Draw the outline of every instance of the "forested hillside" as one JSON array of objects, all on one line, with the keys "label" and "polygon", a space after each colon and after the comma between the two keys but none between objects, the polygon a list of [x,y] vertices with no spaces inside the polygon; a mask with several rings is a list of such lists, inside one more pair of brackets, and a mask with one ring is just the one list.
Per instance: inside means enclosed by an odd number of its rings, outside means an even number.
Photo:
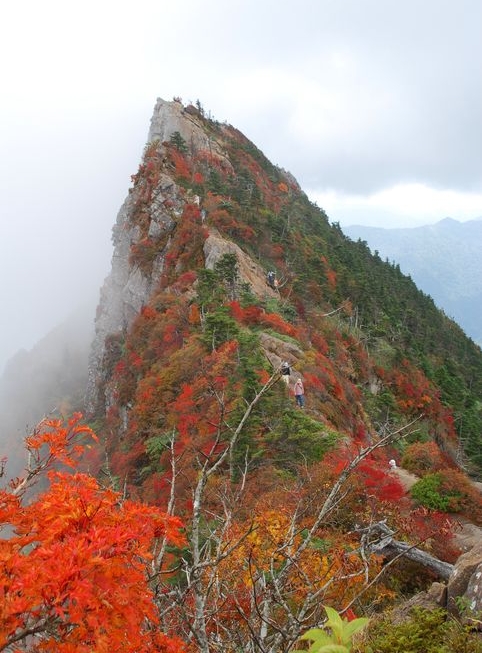
[{"label": "forested hillside", "polygon": [[468,221],[463,223],[447,218],[435,224],[414,228],[390,229],[356,226],[344,227],[344,232],[352,239],[366,241],[372,252],[377,251],[382,258],[399,264],[403,272],[410,275],[420,289],[433,298],[437,305],[449,316],[455,319],[469,336],[480,345],[482,341],[482,291],[481,287],[482,265],[480,254],[482,243],[482,219]]}]

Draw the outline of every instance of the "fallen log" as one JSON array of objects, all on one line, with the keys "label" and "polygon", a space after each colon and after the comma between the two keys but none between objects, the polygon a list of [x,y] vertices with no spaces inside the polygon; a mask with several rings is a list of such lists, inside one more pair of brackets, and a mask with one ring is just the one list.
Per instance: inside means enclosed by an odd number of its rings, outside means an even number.
[{"label": "fallen log", "polygon": [[[402,556],[419,564],[435,573],[441,580],[448,580],[454,568],[454,565],[440,560],[434,556],[412,545],[397,540],[393,538],[394,531],[388,528],[384,522],[379,522],[366,528],[356,530],[362,533],[362,547],[367,551],[376,553],[390,560]],[[371,539],[375,535],[377,539]]]}]

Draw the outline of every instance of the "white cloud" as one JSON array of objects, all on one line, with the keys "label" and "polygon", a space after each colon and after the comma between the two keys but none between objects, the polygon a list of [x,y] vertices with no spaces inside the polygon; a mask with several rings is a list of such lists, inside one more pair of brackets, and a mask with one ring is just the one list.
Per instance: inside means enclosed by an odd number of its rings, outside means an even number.
[{"label": "white cloud", "polygon": [[464,221],[482,217],[482,193],[464,193],[449,189],[437,189],[414,183],[415,184],[399,184],[369,195],[344,195],[335,191],[319,192],[314,191],[308,192],[310,198],[325,210],[332,222],[337,222],[345,226],[357,223],[372,226],[395,227],[408,226],[408,227],[434,223],[446,217]]}]

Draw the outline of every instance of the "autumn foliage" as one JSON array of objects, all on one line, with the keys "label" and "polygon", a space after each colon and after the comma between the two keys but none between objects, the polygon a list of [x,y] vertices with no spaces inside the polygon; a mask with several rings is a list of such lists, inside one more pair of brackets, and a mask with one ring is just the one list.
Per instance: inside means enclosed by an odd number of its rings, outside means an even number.
[{"label": "autumn foliage", "polygon": [[[81,425],[77,414],[66,426],[57,420],[46,420],[26,442],[31,462],[24,477],[14,480],[0,492],[0,524],[2,531],[0,542],[0,650],[23,651],[52,651],[64,653],[122,651],[176,653],[184,650],[180,641],[161,632],[147,574],[152,562],[152,546],[155,541],[164,538],[173,543],[181,543],[180,522],[154,507],[124,500],[118,492],[102,487],[92,476],[76,471],[55,471],[54,464],[76,468],[76,460],[82,448],[77,442],[80,437],[92,437],[90,429]],[[48,487],[32,495],[32,485],[47,473]],[[27,489],[31,497],[27,501]]]}]

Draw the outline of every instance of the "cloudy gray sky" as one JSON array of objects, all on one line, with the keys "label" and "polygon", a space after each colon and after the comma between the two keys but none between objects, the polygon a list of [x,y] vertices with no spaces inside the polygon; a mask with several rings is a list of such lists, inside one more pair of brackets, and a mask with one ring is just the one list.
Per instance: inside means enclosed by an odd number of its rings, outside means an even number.
[{"label": "cloudy gray sky", "polygon": [[268,0],[81,0],[19,0],[0,4],[0,254],[2,327],[0,337],[0,365],[21,347],[27,349],[82,301],[92,300],[109,268],[111,252],[110,231],[141,156],[156,98],[181,97],[185,102],[199,100],[215,119],[236,125],[274,162],[293,173],[313,201],[326,210],[331,220],[346,225],[416,226],[435,222],[445,217],[466,220],[482,216],[482,43],[482,4],[481,0],[298,0],[295,4]]}]

